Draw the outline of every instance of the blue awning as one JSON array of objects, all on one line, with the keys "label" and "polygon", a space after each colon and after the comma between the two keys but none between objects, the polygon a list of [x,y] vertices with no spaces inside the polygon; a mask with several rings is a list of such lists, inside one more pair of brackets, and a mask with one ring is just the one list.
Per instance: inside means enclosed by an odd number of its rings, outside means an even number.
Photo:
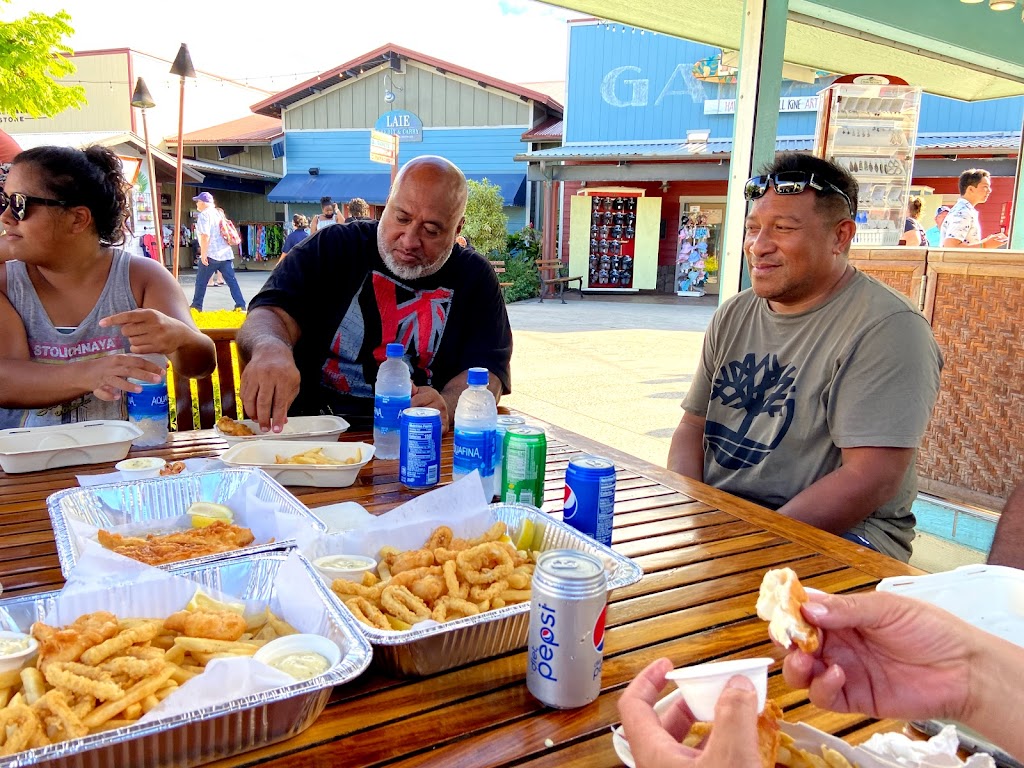
[{"label": "blue awning", "polygon": [[[390,173],[321,173],[315,176],[306,173],[288,173],[267,196],[271,202],[318,203],[322,197],[329,196],[338,202],[360,197],[372,204],[385,204],[390,184]],[[526,175],[521,173],[480,173],[466,175],[468,179],[479,181],[485,178],[499,187],[506,206],[525,206],[525,195]]]}]

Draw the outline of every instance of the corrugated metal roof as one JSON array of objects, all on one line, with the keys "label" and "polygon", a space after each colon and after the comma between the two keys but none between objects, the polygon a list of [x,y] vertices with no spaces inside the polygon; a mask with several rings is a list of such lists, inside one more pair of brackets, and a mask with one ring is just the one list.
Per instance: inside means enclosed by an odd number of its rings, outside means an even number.
[{"label": "corrugated metal roof", "polygon": [[277,181],[283,178],[281,174],[263,171],[251,168],[190,158],[186,157],[184,161],[184,166],[198,170],[204,173],[209,173],[245,179],[252,179],[264,181]]},{"label": "corrugated metal roof", "polygon": [[[515,159],[519,161],[588,159],[593,160],[625,160],[641,158],[657,160],[690,159],[704,156],[727,155],[732,151],[732,139],[713,138],[705,143],[680,141],[661,141],[607,144],[602,143],[570,144],[518,155]],[[980,133],[931,133],[918,135],[917,154],[940,149],[1016,151],[1019,147],[1021,136],[1020,132],[984,132]],[[779,138],[776,143],[776,151],[800,151],[809,152],[814,149],[814,138],[810,136],[790,136]]]},{"label": "corrugated metal roof", "polygon": [[[282,121],[278,118],[254,113],[238,119],[185,134],[182,141],[183,145],[198,144],[229,145],[258,145],[269,144],[284,135]],[[169,147],[177,144],[177,134],[164,138]]]},{"label": "corrugated metal roof", "polygon": [[551,118],[522,134],[521,139],[524,141],[558,141],[562,139],[564,122],[561,118]]}]

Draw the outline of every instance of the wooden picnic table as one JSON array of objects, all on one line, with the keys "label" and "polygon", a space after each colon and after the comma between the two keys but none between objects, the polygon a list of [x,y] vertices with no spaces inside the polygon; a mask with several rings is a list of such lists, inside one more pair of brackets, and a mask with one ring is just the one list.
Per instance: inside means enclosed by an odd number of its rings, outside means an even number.
[{"label": "wooden picnic table", "polygon": [[[678,666],[726,658],[781,655],[753,609],[762,575],[769,567],[792,566],[806,585],[833,592],[870,591],[881,577],[921,573],[907,565],[564,430],[537,422],[548,430],[548,457],[543,510],[560,514],[565,470],[571,457],[590,452],[613,460],[618,468],[613,547],[643,566],[644,579],[610,595],[601,696],[587,707],[565,711],[547,709],[532,698],[525,686],[526,657],[522,650],[421,679],[396,679],[371,668],[351,683],[336,688],[326,710],[308,730],[290,740],[214,763],[218,766],[295,766],[318,765],[375,766],[527,766],[533,768],[618,766],[609,728],[619,722],[616,703],[627,683],[649,662],[666,655]],[[16,475],[0,474],[0,579],[6,596],[59,588],[63,583],[46,506],[47,495],[76,484],[75,474],[111,472],[109,464]],[[354,500],[373,513],[382,513],[415,495],[399,484],[397,461],[374,461],[362,470],[354,486],[339,489],[289,488],[309,507]],[[776,663],[772,666],[768,692],[784,709],[788,720],[805,722],[857,744],[876,732],[903,728],[903,724],[821,711],[807,701],[805,692],[787,688]],[[173,434],[167,447],[135,450],[132,455],[161,455],[169,460],[219,456],[227,445],[210,430]],[[452,447],[450,433],[444,440],[442,482],[450,481]],[[367,433],[349,432],[342,440],[369,440]]]}]

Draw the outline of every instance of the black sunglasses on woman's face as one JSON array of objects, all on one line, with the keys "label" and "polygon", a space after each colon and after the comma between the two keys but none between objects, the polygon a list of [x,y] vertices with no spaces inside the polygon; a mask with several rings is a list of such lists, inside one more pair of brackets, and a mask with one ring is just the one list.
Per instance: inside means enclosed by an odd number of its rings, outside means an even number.
[{"label": "black sunglasses on woman's face", "polygon": [[26,218],[29,204],[41,205],[52,207],[66,207],[68,202],[60,200],[28,196],[17,192],[8,194],[0,189],[0,215],[10,207],[12,214],[17,221],[22,221]]}]

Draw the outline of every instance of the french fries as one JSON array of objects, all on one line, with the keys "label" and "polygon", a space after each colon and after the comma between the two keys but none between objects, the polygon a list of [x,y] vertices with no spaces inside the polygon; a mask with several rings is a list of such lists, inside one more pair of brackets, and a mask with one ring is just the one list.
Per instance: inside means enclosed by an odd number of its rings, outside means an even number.
[{"label": "french fries", "polygon": [[120,619],[104,611],[85,615],[66,627],[54,628],[37,621],[31,632],[39,643],[39,654],[29,664],[0,681],[0,757],[133,724],[184,683],[205,671],[206,664],[214,659],[251,656],[267,642],[297,631],[268,611],[253,622],[253,631],[246,640],[230,641],[191,636],[183,629],[169,629],[167,625],[178,627],[181,617],[200,615],[196,625],[224,621],[232,606],[196,596],[186,610],[166,619]]},{"label": "french fries", "polygon": [[324,454],[323,448],[312,449],[287,457],[275,454],[275,464],[325,465],[336,466],[343,466],[357,464],[362,461],[362,451],[357,447],[355,456],[342,460],[334,459]]}]

